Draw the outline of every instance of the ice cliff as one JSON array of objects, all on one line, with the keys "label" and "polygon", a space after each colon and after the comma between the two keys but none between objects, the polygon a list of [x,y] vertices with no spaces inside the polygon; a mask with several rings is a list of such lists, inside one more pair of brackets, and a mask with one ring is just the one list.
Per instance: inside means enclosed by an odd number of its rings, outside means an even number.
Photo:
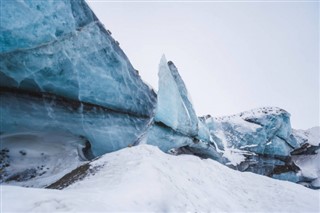
[{"label": "ice cliff", "polygon": [[[23,1],[6,1],[1,8],[0,44],[1,126],[0,181],[11,184],[42,187],[48,185],[88,160],[123,148],[141,144],[149,144],[157,146],[166,153],[179,154],[192,154],[207,158],[211,158],[240,171],[248,171],[276,178],[302,183],[311,187],[319,188],[319,168],[316,163],[311,169],[309,161],[315,162],[319,157],[319,134],[293,130],[290,124],[290,114],[280,108],[263,108],[228,117],[214,118],[210,116],[198,117],[194,109],[186,87],[175,65],[163,57],[159,66],[159,85],[158,94],[143,82],[120,47],[118,43],[104,27],[84,1],[37,1],[25,0]],[[69,166],[64,165],[63,161],[71,162]]]},{"label": "ice cliff", "polygon": [[2,6],[0,37],[1,47],[0,51],[1,55],[0,67],[1,71],[1,83],[2,87],[14,88],[25,91],[54,94],[72,100],[100,106],[117,111],[147,117],[152,115],[155,104],[155,93],[142,81],[117,43],[99,21],[84,1],[53,1],[45,2],[27,1],[6,1]]},{"label": "ice cliff", "polygon": [[[142,133],[152,117],[156,102],[156,94],[141,79],[117,43],[99,21],[84,1],[27,1],[7,1],[2,5],[1,12],[2,25],[0,31],[0,39],[1,47],[0,52],[1,100],[1,115],[2,133],[10,133],[22,131],[43,131],[66,132],[86,138],[92,145],[93,151],[96,156],[107,152],[114,151],[134,143],[137,137]],[[24,14],[28,14],[25,19]]]}]

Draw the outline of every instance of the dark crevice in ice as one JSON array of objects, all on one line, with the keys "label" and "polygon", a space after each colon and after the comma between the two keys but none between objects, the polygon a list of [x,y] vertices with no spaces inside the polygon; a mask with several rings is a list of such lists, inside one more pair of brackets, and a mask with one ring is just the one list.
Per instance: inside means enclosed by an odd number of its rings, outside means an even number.
[{"label": "dark crevice in ice", "polygon": [[53,100],[59,105],[67,107],[71,107],[74,110],[78,110],[82,105],[84,111],[88,111],[93,109],[97,109],[107,112],[111,112],[121,114],[125,114],[133,117],[140,118],[150,118],[150,117],[143,115],[135,114],[128,112],[117,110],[111,109],[103,106],[97,105],[90,103],[77,100],[70,99],[60,96],[46,92],[38,92],[22,90],[17,88],[12,88],[4,87],[0,86],[0,94],[8,93],[17,94],[28,95],[32,97],[43,98],[41,99],[48,100]]},{"label": "dark crevice in ice", "polygon": [[317,150],[319,150],[320,149],[320,145],[318,146],[311,145],[308,143],[303,144],[300,148],[294,150],[289,154],[294,155],[313,155],[317,154]]},{"label": "dark crevice in ice", "polygon": [[259,126],[264,127],[261,123],[258,122],[253,120],[250,118],[243,118],[243,120],[249,123],[255,124]]},{"label": "dark crevice in ice", "polygon": [[156,125],[166,129],[169,129],[178,135],[189,137],[194,139],[195,141],[199,139],[194,138],[196,137],[195,136],[189,135],[178,131],[169,126],[168,126],[162,122],[160,121],[156,121],[154,122],[155,124]]}]

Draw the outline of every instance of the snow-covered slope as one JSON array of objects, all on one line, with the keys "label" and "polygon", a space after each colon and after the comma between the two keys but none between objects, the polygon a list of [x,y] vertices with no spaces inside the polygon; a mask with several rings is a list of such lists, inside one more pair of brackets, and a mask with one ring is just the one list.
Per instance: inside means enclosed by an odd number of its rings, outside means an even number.
[{"label": "snow-covered slope", "polygon": [[16,186],[2,186],[2,212],[13,212],[17,211],[24,212],[62,212],[66,211],[79,212],[83,211],[88,212],[98,211],[111,212],[128,211],[189,212],[319,212],[320,191],[312,190],[290,182],[276,180],[251,173],[241,172],[230,169],[213,160],[207,159],[202,160],[197,157],[189,155],[174,156],[165,154],[156,147],[148,145],[142,145],[125,149],[105,155],[91,163],[91,167],[99,167],[98,171],[62,190],[24,188]]}]

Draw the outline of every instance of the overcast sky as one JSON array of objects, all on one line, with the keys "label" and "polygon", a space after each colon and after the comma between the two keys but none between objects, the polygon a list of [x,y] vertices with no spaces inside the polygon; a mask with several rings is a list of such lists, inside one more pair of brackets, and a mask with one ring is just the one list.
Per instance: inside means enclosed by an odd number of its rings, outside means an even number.
[{"label": "overcast sky", "polygon": [[112,2],[95,0],[88,3],[107,29],[111,31],[114,38],[119,41],[121,47],[129,58],[134,67],[138,69],[143,79],[157,90],[158,84],[158,67],[162,54],[175,63],[191,95],[195,109],[198,115],[210,114],[214,116],[228,115],[263,106],[276,106],[284,109],[291,113],[292,127],[300,129],[305,129],[319,124],[319,3],[315,2],[218,2],[148,2]]}]

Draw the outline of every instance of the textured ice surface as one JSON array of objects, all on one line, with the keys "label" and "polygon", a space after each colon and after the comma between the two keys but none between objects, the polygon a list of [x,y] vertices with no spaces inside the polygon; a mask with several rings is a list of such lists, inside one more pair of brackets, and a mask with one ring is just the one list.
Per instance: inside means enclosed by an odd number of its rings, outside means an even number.
[{"label": "textured ice surface", "polygon": [[155,117],[155,121],[160,122],[177,131],[183,134],[190,136],[196,136],[198,133],[198,119],[196,115],[190,100],[185,86],[182,80],[175,67],[172,63],[167,63],[166,59],[163,55],[159,67],[159,81],[158,100]]},{"label": "textured ice surface", "polygon": [[299,176],[294,172],[290,171],[290,172],[283,173],[274,175],[272,177],[276,179],[289,181],[292,182],[299,182],[300,180]]},{"label": "textured ice surface", "polygon": [[278,108],[262,108],[259,109],[241,113],[237,115],[229,116],[218,118],[211,118],[207,119],[207,124],[210,129],[210,131],[215,132],[222,130],[228,147],[233,147],[239,149],[250,151],[261,154],[281,156],[288,156],[293,149],[300,145],[296,145],[292,148],[292,143],[290,138],[291,130],[289,115],[286,111]]},{"label": "textured ice surface", "polygon": [[30,131],[39,131],[44,132],[53,131],[65,133],[70,133],[76,136],[83,137],[91,143],[93,152],[96,156],[126,147],[135,143],[136,141],[144,131],[150,120],[149,118],[136,117],[128,114],[120,113],[100,107],[81,103],[82,102],[71,101],[50,95],[32,96],[26,93],[15,94],[1,91],[1,97],[0,109],[2,114],[1,121],[2,126],[1,131],[7,133],[12,133]]},{"label": "textured ice surface", "polygon": [[10,134],[34,131],[46,133],[51,132],[70,133],[77,137],[83,138],[91,143],[93,154],[96,156],[123,148],[135,143],[149,124],[152,117],[156,102],[156,93],[143,82],[117,43],[99,21],[84,1],[26,1],[7,1],[1,6],[0,48],[1,118],[1,133]]},{"label": "textured ice surface", "polygon": [[205,124],[204,122],[199,119],[198,124],[198,133],[197,138],[200,140],[207,142],[211,142],[212,140],[209,129],[208,128]]},{"label": "textured ice surface", "polygon": [[1,8],[1,17],[0,40],[1,45],[0,54],[1,86],[18,88],[24,90],[39,92],[47,92],[68,98],[102,106],[123,112],[146,116],[152,115],[155,105],[156,95],[141,79],[117,43],[104,28],[84,1],[29,1],[6,1]]},{"label": "textured ice surface", "polygon": [[[241,113],[236,115],[217,118],[207,117],[203,118],[212,135],[217,146],[223,153],[221,162],[235,169],[242,171],[248,171],[287,181],[298,182],[313,188],[317,188],[316,182],[319,178],[320,170],[317,166],[316,154],[319,147],[320,137],[315,128],[309,131],[299,131],[291,129],[290,114],[280,108],[270,108],[257,109]],[[307,164],[315,166],[308,167]]]},{"label": "textured ice surface", "polygon": [[189,137],[177,132],[170,128],[163,125],[153,125],[148,131],[146,135],[145,142],[145,143],[159,147],[160,149],[161,150],[167,153],[168,152],[172,149],[173,149],[193,144],[193,138]]}]

